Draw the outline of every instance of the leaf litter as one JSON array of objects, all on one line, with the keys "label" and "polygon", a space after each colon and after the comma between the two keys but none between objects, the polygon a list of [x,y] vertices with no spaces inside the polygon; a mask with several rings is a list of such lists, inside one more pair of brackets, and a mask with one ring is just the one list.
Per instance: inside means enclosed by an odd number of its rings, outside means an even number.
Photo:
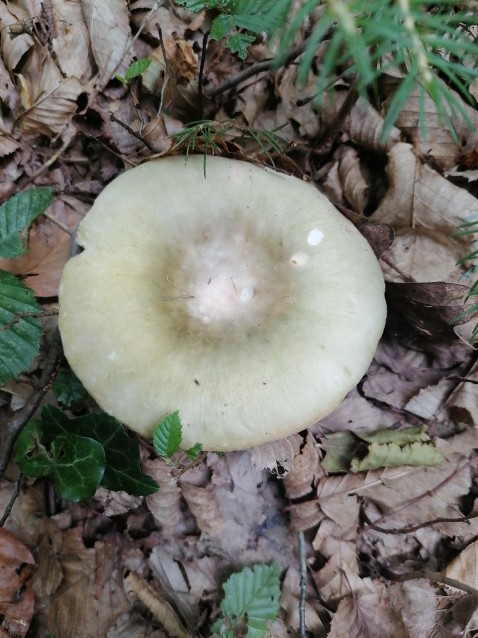
[{"label": "leaf litter", "polygon": [[[418,99],[413,92],[387,140],[382,139],[383,120],[379,111],[359,100],[344,119],[340,111],[350,91],[345,82],[333,88],[333,98],[318,106],[304,98],[313,92],[314,76],[298,91],[295,65],[253,76],[213,98],[208,95],[242,67],[220,42],[209,43],[204,71],[203,116],[257,128],[280,128],[297,168],[314,179],[375,243],[388,282],[389,323],[369,373],[334,413],[301,435],[254,450],[220,456],[210,453],[204,463],[182,474],[142,444],[143,469],[160,484],[160,491],[145,498],[100,488],[93,499],[77,504],[57,500],[41,480],[24,482],[1,533],[0,608],[20,586],[22,595],[2,613],[2,630],[21,636],[33,612],[36,635],[133,637],[204,634],[218,614],[223,585],[231,574],[255,563],[278,563],[281,573],[281,610],[268,635],[278,638],[299,630],[300,566],[297,533],[305,533],[307,577],[305,625],[312,636],[416,637],[461,635],[471,627],[477,600],[429,575],[438,573],[476,589],[476,539],[478,532],[475,498],[478,411],[476,353],[466,342],[470,325],[450,327],[450,320],[460,313],[466,267],[456,264],[470,249],[470,238],[454,236],[455,231],[478,207],[474,173],[478,165],[466,126],[454,120],[459,142],[452,138],[429,101],[424,104],[430,134],[425,140],[417,124]],[[101,188],[122,170],[171,148],[170,136],[199,115],[198,73],[207,17],[153,1],[30,0],[22,3],[0,3],[0,97],[7,107],[0,120],[1,199],[32,186],[55,185],[57,194],[48,214],[36,221],[29,235],[29,252],[19,259],[1,262],[1,267],[20,274],[40,299],[55,300],[60,273],[69,253],[72,233]],[[326,437],[352,431],[363,441],[385,428],[393,434],[410,427],[424,428],[444,460],[432,467],[404,465],[328,474],[323,464]],[[131,61],[149,56],[153,61],[144,75],[123,86],[113,76],[124,74]],[[7,424],[14,411],[12,387],[0,390],[0,421]],[[7,509],[16,478],[12,467],[0,485],[0,511]],[[267,46],[261,41],[251,47],[247,66],[268,58]],[[40,355],[19,383],[30,385],[45,365]],[[381,90],[392,99],[393,77]],[[477,122],[477,111],[465,106],[470,120]],[[246,152],[260,158],[261,149],[250,146]],[[399,580],[410,571],[418,574],[415,580]]]}]

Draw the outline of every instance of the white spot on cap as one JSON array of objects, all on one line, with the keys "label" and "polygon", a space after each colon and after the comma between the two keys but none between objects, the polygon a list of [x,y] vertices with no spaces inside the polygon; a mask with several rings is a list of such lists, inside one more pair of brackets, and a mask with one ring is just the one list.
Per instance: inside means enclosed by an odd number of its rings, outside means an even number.
[{"label": "white spot on cap", "polygon": [[108,359],[112,361],[116,359],[117,355],[117,353],[113,351],[108,354]]},{"label": "white spot on cap", "polygon": [[311,230],[309,234],[307,239],[307,243],[312,246],[316,246],[320,244],[324,237],[324,233],[318,228],[313,228],[315,229]]},{"label": "white spot on cap", "polygon": [[291,256],[289,262],[292,267],[299,267],[303,266],[309,261],[309,257],[306,253],[300,252]]},{"label": "white spot on cap", "polygon": [[244,288],[243,288],[240,294],[240,299],[243,301],[249,301],[254,296],[255,292],[253,287],[252,286],[248,286]]}]

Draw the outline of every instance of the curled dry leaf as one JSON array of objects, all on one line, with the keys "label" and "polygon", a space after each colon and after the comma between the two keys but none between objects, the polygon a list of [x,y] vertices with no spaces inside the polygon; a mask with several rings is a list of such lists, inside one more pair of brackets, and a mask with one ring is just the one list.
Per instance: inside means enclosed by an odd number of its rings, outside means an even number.
[{"label": "curled dry leaf", "polygon": [[341,600],[333,617],[328,638],[342,638],[346,636],[350,638],[384,638],[411,638],[403,621],[401,614],[388,606],[386,593],[380,590],[380,585],[368,585],[372,591]]},{"label": "curled dry leaf", "polygon": [[338,173],[342,186],[345,197],[354,210],[360,213],[364,212],[368,202],[371,184],[361,165],[360,156],[355,148],[347,147],[339,164]]},{"label": "curled dry leaf", "polygon": [[181,482],[181,490],[191,512],[195,518],[198,526],[202,533],[220,535],[224,527],[224,519],[220,512],[218,503],[215,497],[214,486],[210,484],[206,487],[201,487],[193,485],[187,483],[187,475],[186,480]]},{"label": "curled dry leaf", "polygon": [[390,279],[399,281],[406,277],[413,281],[453,281],[460,276],[461,270],[456,265],[458,260],[464,256],[467,244],[452,235],[466,218],[478,209],[478,200],[466,191],[454,185],[424,164],[417,158],[411,145],[401,143],[394,146],[390,153],[386,170],[390,186],[378,209],[371,215],[371,220],[389,224],[395,229],[395,240],[391,248],[389,261],[393,266],[384,265]]},{"label": "curled dry leaf", "polygon": [[324,472],[320,465],[320,451],[310,431],[307,435],[306,442],[299,454],[294,456],[292,469],[285,478],[284,483],[288,498],[293,499],[298,499],[311,494],[319,478],[323,476]]},{"label": "curled dry leaf", "polygon": [[159,491],[146,497],[147,504],[156,522],[161,528],[166,538],[172,537],[181,519],[181,507],[180,502],[181,492],[176,479],[172,474],[171,469],[162,458],[157,458],[153,460],[144,460],[143,465],[144,471],[151,476],[159,484]]},{"label": "curled dry leaf", "polygon": [[190,638],[190,633],[185,629],[176,613],[171,605],[166,601],[142,578],[133,572],[131,572],[124,578],[124,585],[128,594],[140,600],[160,623],[172,638]]},{"label": "curled dry leaf", "polygon": [[0,635],[23,638],[27,633],[34,610],[34,598],[32,586],[32,580],[34,559],[30,551],[9,531],[4,528],[0,528]]},{"label": "curled dry leaf", "polygon": [[454,336],[453,325],[463,324],[472,319],[476,319],[476,314],[466,316],[458,321],[454,320],[471,305],[463,303],[469,287],[459,284],[440,282],[412,283],[389,282],[387,286],[387,297],[389,301],[394,302],[408,322],[419,332],[427,337],[442,338]]},{"label": "curled dry leaf", "polygon": [[252,463],[258,470],[267,469],[281,476],[283,476],[292,470],[294,458],[299,452],[302,441],[302,437],[298,434],[255,447],[250,450]]},{"label": "curled dry leaf", "polygon": [[93,72],[89,57],[89,34],[85,23],[80,1],[62,0],[50,0],[52,20],[53,24],[52,43],[58,64],[65,77],[75,77],[83,81],[91,79]]},{"label": "curled dry leaf", "polygon": [[[433,158],[436,165],[442,169],[449,169],[455,165],[459,150],[459,146],[452,134],[449,126],[445,119],[438,114],[436,104],[428,95],[422,97],[421,92],[418,88],[411,93],[400,112],[396,125],[414,145],[420,155]],[[462,142],[470,135],[470,131],[478,125],[478,115],[475,109],[470,108],[459,95],[455,94],[455,98],[470,120],[470,124],[466,123],[464,119],[458,115],[458,108],[455,114],[449,112],[449,116],[455,130],[456,137]],[[422,116],[426,121],[426,135],[423,127],[420,123]]]},{"label": "curled dry leaf", "polygon": [[76,101],[79,95],[85,88],[77,78],[63,78],[47,47],[35,44],[17,76],[21,100],[22,111],[19,115],[20,126],[25,134],[32,135],[45,135],[49,137],[62,133],[65,137],[65,131],[77,109]]},{"label": "curled dry leaf", "polygon": [[12,76],[16,68],[22,58],[25,54],[33,45],[33,40],[31,36],[27,31],[32,26],[31,17],[27,11],[18,3],[8,3],[0,2],[0,19],[1,29],[0,34],[1,42],[2,60]]},{"label": "curled dry leaf", "polygon": [[128,51],[131,41],[131,33],[128,8],[126,0],[81,0],[81,4],[94,58],[99,70],[99,82],[101,87],[105,86],[116,73],[124,73],[133,56]]},{"label": "curled dry leaf", "polygon": [[[464,548],[448,565],[443,571],[443,575],[456,580],[478,591],[478,540]],[[460,592],[460,590],[453,588],[449,588],[455,591]]]}]

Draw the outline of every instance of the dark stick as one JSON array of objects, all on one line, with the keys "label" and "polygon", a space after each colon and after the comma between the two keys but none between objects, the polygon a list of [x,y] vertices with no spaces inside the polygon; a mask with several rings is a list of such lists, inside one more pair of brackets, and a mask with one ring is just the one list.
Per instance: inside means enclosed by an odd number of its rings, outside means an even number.
[{"label": "dark stick", "polygon": [[53,338],[49,351],[45,360],[45,366],[39,382],[39,389],[31,393],[25,405],[12,419],[7,425],[2,434],[0,444],[0,480],[4,477],[16,440],[22,429],[33,416],[50,387],[58,369],[61,353],[60,336],[58,328]]},{"label": "dark stick", "polygon": [[202,48],[202,52],[199,71],[198,80],[198,91],[199,103],[200,119],[203,119],[204,105],[203,80],[206,55],[206,51],[208,39],[208,33],[206,32],[203,37]]}]

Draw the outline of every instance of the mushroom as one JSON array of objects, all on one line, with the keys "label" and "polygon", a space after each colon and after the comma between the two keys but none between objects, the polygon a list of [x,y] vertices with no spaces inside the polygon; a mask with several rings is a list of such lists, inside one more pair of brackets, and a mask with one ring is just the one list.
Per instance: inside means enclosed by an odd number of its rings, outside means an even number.
[{"label": "mushroom", "polygon": [[106,187],[78,228],[77,241],[85,250],[66,265],[60,287],[60,328],[66,357],[75,372],[102,409],[144,436],[151,436],[156,426],[169,413],[180,409],[185,449],[199,441],[205,450],[227,451],[248,448],[304,430],[331,412],[366,373],[383,330],[386,313],[383,276],[371,248],[356,228],[311,184],[273,170],[230,159],[207,156],[207,176],[204,172],[202,155],[152,160],[122,174]]}]

